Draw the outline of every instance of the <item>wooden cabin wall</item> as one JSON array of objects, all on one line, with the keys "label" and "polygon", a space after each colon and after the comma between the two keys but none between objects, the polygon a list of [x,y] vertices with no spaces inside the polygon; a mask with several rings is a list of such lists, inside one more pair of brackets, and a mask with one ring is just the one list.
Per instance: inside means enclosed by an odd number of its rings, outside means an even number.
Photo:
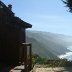
[{"label": "wooden cabin wall", "polygon": [[25,43],[26,41],[25,29],[23,28],[19,29],[21,30],[20,33],[20,41],[21,43]]},{"label": "wooden cabin wall", "polygon": [[19,39],[19,31],[16,29],[12,27],[5,25],[6,26],[2,26],[1,30],[0,43],[1,43],[0,50],[0,58],[1,56],[0,62],[3,64],[9,65],[7,64],[11,65],[14,64],[12,65],[16,64],[14,65],[18,64],[19,56],[19,42],[20,44]]},{"label": "wooden cabin wall", "polygon": [[[21,44],[26,42],[26,41],[25,38],[26,40],[25,29],[23,28],[21,28],[20,35],[20,40]],[[20,46],[19,51],[19,60],[21,63],[24,61],[23,57],[24,59],[24,55],[23,55],[25,50],[23,49],[26,49],[22,46]]]},{"label": "wooden cabin wall", "polygon": [[[20,43],[22,43],[22,41],[21,41],[21,35],[22,35],[21,28],[19,28],[15,26],[15,27],[11,25],[10,20],[9,19],[11,18],[9,16],[7,16],[7,14],[5,13],[3,11],[1,12],[1,16],[0,16],[0,64],[2,64],[2,65],[17,65],[19,61],[19,48],[20,48]],[[25,39],[24,39],[24,42],[25,42]],[[22,36],[23,37],[23,36]],[[25,37],[24,38],[25,38]]]}]

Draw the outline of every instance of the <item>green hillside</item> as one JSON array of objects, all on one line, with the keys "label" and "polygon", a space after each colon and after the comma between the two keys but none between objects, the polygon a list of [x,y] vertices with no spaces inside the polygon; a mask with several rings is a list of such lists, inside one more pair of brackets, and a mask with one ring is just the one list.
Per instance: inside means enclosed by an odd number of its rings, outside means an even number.
[{"label": "green hillside", "polygon": [[[32,49],[33,53],[40,55],[42,57],[50,59],[58,59],[58,56],[62,54],[66,54],[64,53],[69,52],[71,51],[67,49],[67,46],[71,44],[72,44],[72,43],[70,40],[69,42],[68,36],[57,34],[47,32],[33,31],[27,31],[27,35],[26,33],[27,37],[27,42],[33,43],[32,44]],[[72,39],[71,36],[70,38]],[[66,39],[67,39],[67,40],[66,41]]]}]

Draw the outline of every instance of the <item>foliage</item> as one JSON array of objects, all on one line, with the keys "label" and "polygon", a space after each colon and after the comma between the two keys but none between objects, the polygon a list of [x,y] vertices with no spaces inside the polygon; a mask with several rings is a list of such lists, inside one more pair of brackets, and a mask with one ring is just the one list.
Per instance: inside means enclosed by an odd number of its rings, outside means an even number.
[{"label": "foliage", "polygon": [[64,4],[65,3],[67,8],[68,7],[69,7],[69,11],[72,12],[72,0],[64,0],[66,1],[62,0]]},{"label": "foliage", "polygon": [[33,55],[32,56],[32,62],[33,66],[36,64],[46,64],[47,63],[47,59],[45,58],[41,58],[39,55],[35,54]]},{"label": "foliage", "polygon": [[62,59],[52,60],[44,58],[42,58],[38,55],[37,54],[33,54],[32,57],[32,63],[34,67],[35,63],[37,65],[46,65],[48,67],[72,67],[72,61],[68,61],[67,59]]},{"label": "foliage", "polygon": [[58,60],[48,60],[47,64],[48,64],[49,67],[72,67],[72,61],[68,61],[67,59],[60,59]]}]

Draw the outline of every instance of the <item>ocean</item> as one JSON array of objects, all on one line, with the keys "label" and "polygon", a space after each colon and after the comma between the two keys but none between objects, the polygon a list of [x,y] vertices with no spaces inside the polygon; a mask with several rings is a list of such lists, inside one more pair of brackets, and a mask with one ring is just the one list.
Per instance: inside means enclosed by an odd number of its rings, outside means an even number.
[{"label": "ocean", "polygon": [[70,50],[70,52],[68,52],[65,54],[58,56],[58,57],[62,59],[66,59],[70,61],[72,61],[72,46],[68,46],[70,47],[66,48]]}]

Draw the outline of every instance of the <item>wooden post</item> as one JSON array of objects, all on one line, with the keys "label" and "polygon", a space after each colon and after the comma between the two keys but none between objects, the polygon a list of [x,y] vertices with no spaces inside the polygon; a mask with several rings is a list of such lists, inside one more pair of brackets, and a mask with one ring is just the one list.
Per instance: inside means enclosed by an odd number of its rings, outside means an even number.
[{"label": "wooden post", "polygon": [[27,58],[27,46],[23,43],[22,42],[23,46],[23,57],[24,67],[24,71],[22,72],[28,72],[28,70],[27,63],[28,65]]},{"label": "wooden post", "polygon": [[30,69],[29,67],[30,71],[32,68],[32,45],[30,43],[30,65],[29,63],[30,67],[29,65]]},{"label": "wooden post", "polygon": [[[22,43],[23,47],[23,56],[24,68],[24,72],[29,72],[32,68],[32,54],[31,47],[32,47],[30,43]],[[28,60],[27,51],[27,47],[29,47],[29,63]]]}]

